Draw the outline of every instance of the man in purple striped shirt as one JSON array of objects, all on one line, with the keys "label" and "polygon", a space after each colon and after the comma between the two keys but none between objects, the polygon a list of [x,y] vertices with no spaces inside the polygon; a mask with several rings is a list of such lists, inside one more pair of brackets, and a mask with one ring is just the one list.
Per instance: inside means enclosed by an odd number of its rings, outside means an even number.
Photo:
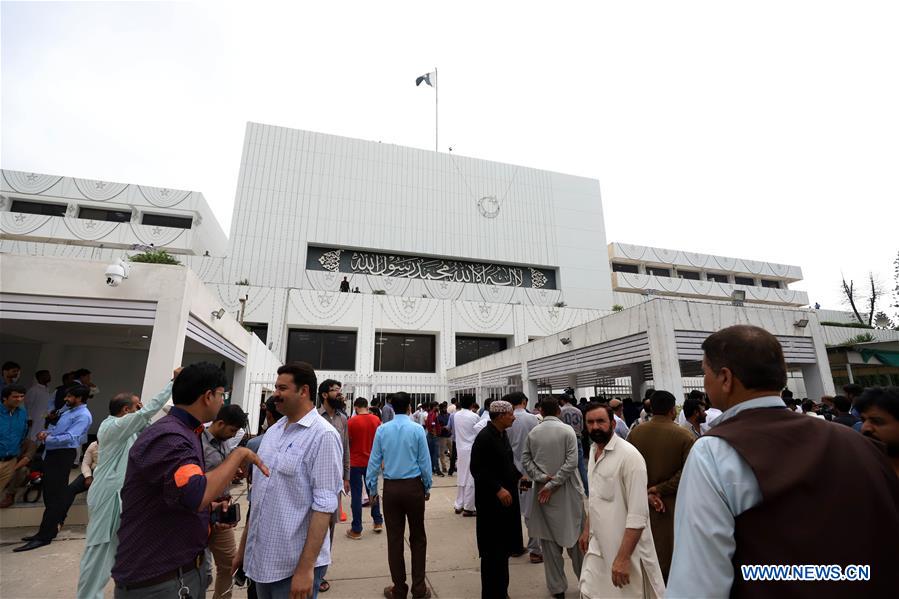
[{"label": "man in purple striped shirt", "polygon": [[115,599],[159,596],[167,593],[176,598],[185,587],[195,599],[204,596],[206,584],[201,572],[204,552],[208,542],[210,506],[215,507],[214,501],[221,496],[244,461],[254,464],[267,476],[269,471],[256,454],[245,448],[237,448],[215,469],[207,473],[200,437],[204,429],[202,423],[213,419],[222,406],[227,379],[220,367],[204,362],[185,367],[175,380],[172,389],[173,406],[169,414],[145,430],[134,444],[129,454],[126,477],[121,493],[122,509],[118,548],[112,574],[116,584]]}]

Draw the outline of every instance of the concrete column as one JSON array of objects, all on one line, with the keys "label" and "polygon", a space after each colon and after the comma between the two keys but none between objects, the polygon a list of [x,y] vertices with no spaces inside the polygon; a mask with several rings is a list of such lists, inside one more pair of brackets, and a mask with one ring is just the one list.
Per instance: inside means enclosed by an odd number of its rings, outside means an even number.
[{"label": "concrete column", "polygon": [[567,377],[567,386],[573,388],[576,396],[578,392],[577,385],[577,374],[568,374]]},{"label": "concrete column", "polygon": [[800,366],[805,384],[807,397],[818,401],[822,395],[835,395],[835,389],[833,381],[822,328],[815,312],[811,311],[806,313],[809,320],[807,330],[812,338],[814,344],[816,364]]},{"label": "concrete column", "polygon": [[674,328],[674,322],[667,302],[663,300],[648,301],[647,312],[647,329],[651,363],[653,372],[654,389],[670,391],[675,397],[678,405],[682,405],[684,398],[683,385],[678,356]]},{"label": "concrete column", "polygon": [[278,358],[282,363],[286,360],[287,338],[288,331],[289,297],[290,289],[286,288],[274,289],[275,296],[273,310],[272,321],[269,325],[268,338],[268,342],[271,343],[270,349]]},{"label": "concrete column", "polygon": [[157,302],[156,313],[142,389],[142,397],[151,397],[164,387],[172,377],[173,370],[182,365],[186,326],[189,315],[189,305],[186,299],[186,287],[182,284],[178,290],[172,290],[172,295],[162,298]]},{"label": "concrete column", "polygon": [[521,370],[522,392],[527,396],[528,400],[527,409],[531,410],[536,406],[537,402],[538,389],[536,381],[530,379],[528,369],[527,362],[523,361],[521,365]]},{"label": "concrete column", "polygon": [[524,306],[519,304],[512,306],[513,314],[513,345],[516,346],[522,345],[528,342],[528,333],[526,327],[526,319],[524,315]]},{"label": "concrete column", "polygon": [[853,372],[851,366],[848,361],[848,356],[847,354],[846,372],[847,370],[848,379],[850,384],[854,384],[854,379]]}]

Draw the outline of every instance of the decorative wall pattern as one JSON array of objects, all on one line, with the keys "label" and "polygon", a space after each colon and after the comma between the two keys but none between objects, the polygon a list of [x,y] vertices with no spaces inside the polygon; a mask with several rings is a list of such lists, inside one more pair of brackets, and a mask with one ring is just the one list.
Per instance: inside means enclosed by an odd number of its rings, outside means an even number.
[{"label": "decorative wall pattern", "polygon": [[4,170],[2,174],[4,180],[9,186],[13,190],[20,193],[31,194],[41,194],[48,190],[60,181],[63,177],[50,175],[27,172],[12,171]]}]

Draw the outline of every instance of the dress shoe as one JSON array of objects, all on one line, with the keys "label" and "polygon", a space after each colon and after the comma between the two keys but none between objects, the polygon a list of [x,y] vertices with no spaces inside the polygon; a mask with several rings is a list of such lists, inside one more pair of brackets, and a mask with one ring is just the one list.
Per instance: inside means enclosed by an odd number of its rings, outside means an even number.
[{"label": "dress shoe", "polygon": [[523,555],[527,552],[527,548],[520,548],[510,554],[510,557],[515,558],[521,557]]},{"label": "dress shoe", "polygon": [[463,509],[461,508],[454,508],[454,512],[457,516],[458,515],[463,513]]},{"label": "dress shoe", "polygon": [[430,589],[426,589],[424,593],[424,594],[418,595],[412,594],[413,599],[430,599],[432,596]]},{"label": "dress shoe", "polygon": [[0,509],[4,509],[9,507],[13,505],[15,501],[15,493],[6,493],[4,497],[0,502]]},{"label": "dress shoe", "polygon": [[556,599],[564,599],[565,597],[565,596],[564,592],[560,593],[553,594],[553,598]]},{"label": "dress shoe", "polygon": [[394,595],[394,586],[389,586],[384,588],[383,596],[387,599],[405,599],[407,593],[403,593],[402,595]]},{"label": "dress shoe", "polygon": [[13,549],[13,552],[20,552],[27,551],[48,545],[52,542],[48,541],[39,539],[33,539],[24,545]]},{"label": "dress shoe", "polygon": [[463,510],[463,517],[476,517],[477,514],[476,511],[470,510]]},{"label": "dress shoe", "polygon": [[373,527],[373,531],[376,533],[381,533],[383,530],[383,524],[374,523]]},{"label": "dress shoe", "polygon": [[529,560],[530,558],[530,563],[535,564],[539,564],[544,562],[544,559],[542,555],[533,553],[530,553]]},{"label": "dress shoe", "polygon": [[351,530],[351,529],[346,531],[346,534],[347,538],[354,540],[360,540],[362,537],[362,532],[357,532]]}]

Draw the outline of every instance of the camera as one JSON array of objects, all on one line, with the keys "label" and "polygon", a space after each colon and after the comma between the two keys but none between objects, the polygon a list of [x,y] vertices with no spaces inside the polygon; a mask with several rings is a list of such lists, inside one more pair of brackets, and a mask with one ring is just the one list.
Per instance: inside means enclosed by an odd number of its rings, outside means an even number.
[{"label": "camera", "polygon": [[213,524],[219,523],[224,524],[234,524],[240,521],[240,508],[239,504],[230,504],[227,510],[220,508],[212,511],[210,515],[210,523]]},{"label": "camera", "polygon": [[105,271],[106,283],[108,286],[115,287],[119,285],[123,279],[127,279],[130,272],[130,266],[120,258],[107,267]]}]

